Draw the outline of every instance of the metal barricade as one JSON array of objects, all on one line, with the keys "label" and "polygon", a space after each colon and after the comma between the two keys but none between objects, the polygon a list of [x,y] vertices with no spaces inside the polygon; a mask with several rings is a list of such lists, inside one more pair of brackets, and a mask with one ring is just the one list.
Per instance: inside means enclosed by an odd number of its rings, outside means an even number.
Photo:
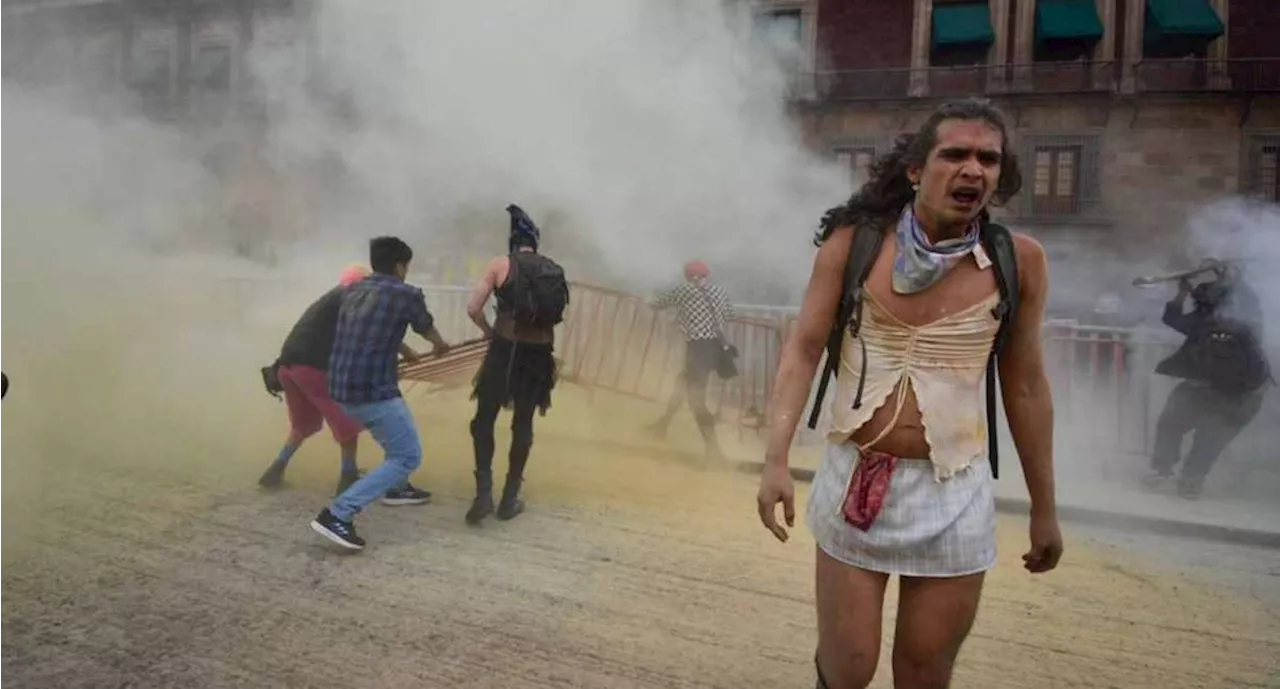
[{"label": "metal barricade", "polygon": [[[587,284],[572,283],[570,309],[561,330],[557,348],[562,378],[592,391],[601,390],[662,403],[674,392],[684,360],[684,341],[673,319],[650,308],[640,296]],[[725,339],[738,350],[738,376],[725,382],[714,376],[708,402],[718,417],[735,423],[741,430],[764,427],[783,340],[783,331],[779,320],[736,316],[727,320]]]}]

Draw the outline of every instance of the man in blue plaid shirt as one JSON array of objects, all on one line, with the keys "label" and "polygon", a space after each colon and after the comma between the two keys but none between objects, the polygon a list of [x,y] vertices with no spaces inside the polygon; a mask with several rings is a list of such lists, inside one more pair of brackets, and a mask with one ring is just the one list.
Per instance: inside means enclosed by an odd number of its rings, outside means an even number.
[{"label": "man in blue plaid shirt", "polygon": [[421,463],[422,446],[410,410],[399,393],[397,352],[412,360],[420,356],[402,342],[408,327],[434,344],[434,355],[442,355],[450,348],[437,331],[421,290],[404,282],[413,254],[409,246],[396,237],[379,237],[370,241],[370,259],[373,275],[344,289],[329,366],[329,394],[349,416],[362,423],[385,452],[385,462],[343,491],[310,523],[313,530],[350,550],[361,550],[366,542],[357,535],[352,521],[357,513],[380,496],[387,505],[423,504],[429,500],[430,494],[412,486],[407,479]]}]

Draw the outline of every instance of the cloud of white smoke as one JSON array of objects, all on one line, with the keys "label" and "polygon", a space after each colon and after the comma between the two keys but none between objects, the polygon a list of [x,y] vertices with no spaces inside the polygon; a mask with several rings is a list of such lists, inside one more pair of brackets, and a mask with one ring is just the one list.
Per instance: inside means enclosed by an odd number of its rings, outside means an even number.
[{"label": "cloud of white smoke", "polygon": [[[784,111],[785,75],[750,43],[750,22],[718,2],[572,1],[554,6],[508,0],[476,4],[387,0],[374,9],[358,3],[321,1],[316,7],[320,75],[330,91],[343,94],[355,124],[316,116],[315,101],[302,97],[276,99],[272,146],[284,157],[336,152],[358,183],[360,220],[343,233],[395,232],[410,237],[447,238],[498,254],[505,249],[506,203],[520,203],[543,225],[549,249],[558,249],[580,277],[643,289],[676,275],[684,259],[702,257],[740,284],[771,288],[775,298],[797,298],[812,255],[808,241],[822,211],[847,197],[847,180],[835,166],[808,153]],[[275,64],[261,61],[269,81]]]}]

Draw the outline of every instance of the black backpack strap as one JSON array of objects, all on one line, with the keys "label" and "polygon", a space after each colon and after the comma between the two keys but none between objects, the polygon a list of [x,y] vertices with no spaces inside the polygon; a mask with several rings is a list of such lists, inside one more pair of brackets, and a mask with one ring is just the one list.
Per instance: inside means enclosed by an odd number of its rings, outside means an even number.
[{"label": "black backpack strap", "polygon": [[998,478],[999,472],[996,399],[997,369],[998,358],[1007,341],[1018,306],[1020,294],[1019,275],[1016,254],[1011,233],[1008,229],[998,224],[987,222],[982,227],[981,241],[984,249],[993,263],[1000,299],[992,313],[1000,322],[986,370],[986,404],[989,456],[993,478]]},{"label": "black backpack strap", "polygon": [[[838,308],[837,319],[828,339],[826,362],[819,381],[819,385],[807,426],[815,430],[821,411],[821,406],[831,379],[837,373],[843,336],[846,326],[852,336],[857,337],[861,322],[863,295],[863,286],[879,254],[885,233],[877,229],[854,230],[850,251],[844,271],[844,288]],[[864,375],[860,379],[855,407],[860,406]],[[865,375],[865,354],[864,350],[863,365]]]}]

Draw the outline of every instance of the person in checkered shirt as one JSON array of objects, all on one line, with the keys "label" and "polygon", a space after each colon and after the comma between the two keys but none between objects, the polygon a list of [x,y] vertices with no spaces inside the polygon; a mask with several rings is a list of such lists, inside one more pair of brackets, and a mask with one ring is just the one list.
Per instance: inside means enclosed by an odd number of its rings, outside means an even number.
[{"label": "person in checkered shirt", "polygon": [[438,332],[421,288],[404,283],[414,253],[406,243],[395,237],[378,237],[370,241],[370,263],[374,274],[343,289],[329,363],[329,394],[347,415],[359,422],[385,451],[384,463],[346,488],[310,523],[314,531],[350,550],[362,550],[366,542],[356,534],[353,522],[355,515],[380,496],[387,505],[425,504],[431,495],[411,485],[407,479],[421,463],[422,451],[420,439],[411,413],[398,388],[398,353],[411,360],[420,356],[402,342],[409,327],[434,345],[433,353],[439,357],[450,348]]},{"label": "person in checkered shirt", "polygon": [[704,261],[694,260],[684,264],[686,282],[656,296],[649,304],[656,310],[675,309],[678,324],[686,343],[685,365],[681,375],[681,383],[673,393],[663,416],[646,428],[659,437],[664,437],[675,414],[686,399],[705,442],[708,456],[717,461],[724,459],[715,430],[715,419],[707,405],[707,389],[712,372],[724,374],[722,367],[728,348],[724,335],[725,323],[733,314],[733,307],[726,292],[720,286],[710,282],[710,269]]}]

